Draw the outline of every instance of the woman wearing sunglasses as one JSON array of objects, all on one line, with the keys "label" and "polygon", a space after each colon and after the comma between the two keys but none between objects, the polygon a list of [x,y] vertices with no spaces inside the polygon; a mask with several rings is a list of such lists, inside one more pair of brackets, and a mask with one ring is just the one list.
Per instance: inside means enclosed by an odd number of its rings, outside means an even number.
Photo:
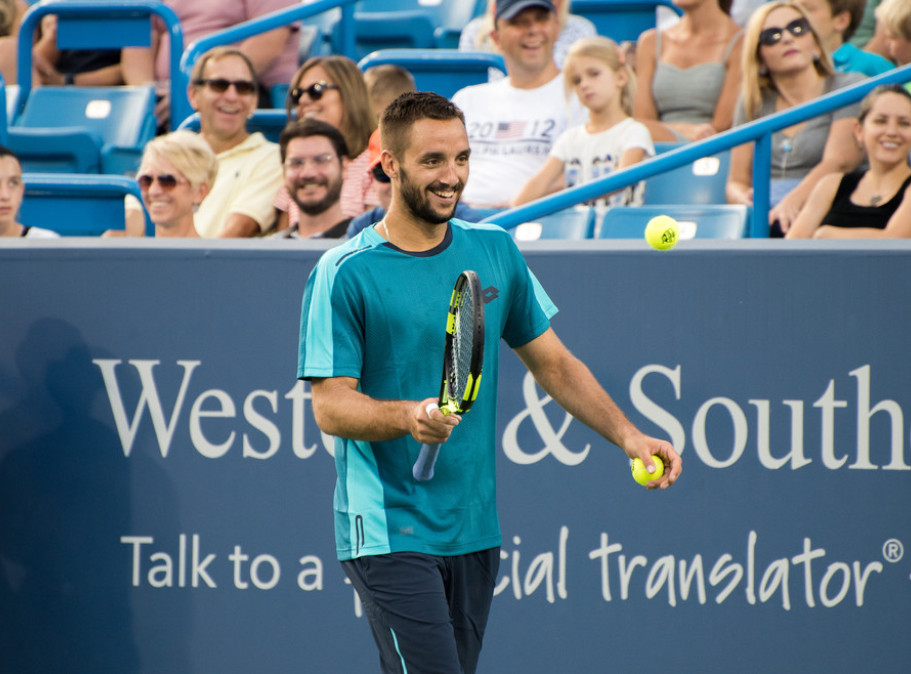
[{"label": "woman wearing sunglasses", "polygon": [[[811,24],[804,9],[797,3],[777,1],[761,6],[752,16],[746,28],[743,56],[743,80],[741,96],[735,109],[734,124],[738,125],[806,103],[838,88],[863,80],[865,76],[855,73],[834,73],[831,58]],[[854,104],[774,133],[772,139],[769,225],[771,236],[783,236],[789,229],[820,178],[832,172],[850,172],[858,166],[863,156],[853,137],[853,125],[860,106]],[[752,179],[753,143],[733,148],[727,190],[728,202],[752,205]]]},{"label": "woman wearing sunglasses", "polygon": [[[372,180],[367,169],[370,163],[368,145],[371,134],[377,126],[362,73],[351,59],[341,56],[313,57],[305,62],[291,80],[286,108],[289,119],[310,117],[331,124],[341,131],[349,149],[351,158],[344,173],[344,181],[340,199],[344,216],[355,217],[378,203],[372,188]],[[284,186],[276,196],[277,229],[281,230],[299,221],[299,211]]]},{"label": "woman wearing sunglasses", "polygon": [[207,143],[200,135],[187,131],[177,131],[155,138],[146,145],[137,177],[143,202],[155,227],[155,237],[200,237],[194,225],[194,213],[209,191],[215,179],[218,166],[216,156]]}]

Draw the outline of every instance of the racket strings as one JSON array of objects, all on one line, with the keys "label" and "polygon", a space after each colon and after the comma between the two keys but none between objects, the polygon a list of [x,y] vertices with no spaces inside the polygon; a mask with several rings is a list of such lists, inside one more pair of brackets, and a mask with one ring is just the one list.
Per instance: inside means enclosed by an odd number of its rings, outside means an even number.
[{"label": "racket strings", "polygon": [[452,367],[449,384],[451,397],[455,400],[460,401],[464,399],[469,380],[473,347],[474,314],[473,299],[471,292],[464,292],[461,297],[456,316],[454,333],[452,343]]}]

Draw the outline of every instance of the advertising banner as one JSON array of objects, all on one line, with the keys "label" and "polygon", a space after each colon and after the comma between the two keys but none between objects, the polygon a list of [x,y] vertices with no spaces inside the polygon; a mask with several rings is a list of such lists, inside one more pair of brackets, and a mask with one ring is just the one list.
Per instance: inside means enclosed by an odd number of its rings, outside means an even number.
[{"label": "advertising banner", "polygon": [[[672,442],[684,458],[683,476],[668,492],[649,492],[632,481],[624,453],[561,411],[504,344],[500,354],[498,488],[503,545],[497,587],[480,672],[907,672],[911,653],[906,627],[911,623],[911,420],[911,360],[908,356],[911,245],[687,242],[664,254],[637,242],[533,243],[523,248],[529,264],[559,308],[552,327],[641,429]],[[295,380],[300,301],[304,283],[323,248],[283,242],[42,242],[34,247],[17,241],[0,245],[0,672],[378,672],[376,650],[358,600],[335,559],[331,509],[335,475],[331,441],[313,422],[309,384]]]}]

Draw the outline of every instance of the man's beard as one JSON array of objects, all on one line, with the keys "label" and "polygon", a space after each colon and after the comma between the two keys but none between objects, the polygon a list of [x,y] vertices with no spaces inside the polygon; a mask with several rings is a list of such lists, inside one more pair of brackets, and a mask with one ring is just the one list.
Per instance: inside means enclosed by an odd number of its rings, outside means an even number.
[{"label": "man's beard", "polygon": [[[291,192],[291,196],[293,200],[297,205],[301,212],[309,216],[316,216],[323,213],[334,205],[339,200],[344,179],[340,176],[335,182],[330,184],[328,180],[316,181],[308,181],[304,183],[296,183]],[[299,188],[310,183],[325,186],[327,189],[326,195],[321,199],[317,201],[303,202],[298,199],[297,193]]]},{"label": "man's beard", "polygon": [[402,198],[409,211],[415,216],[427,222],[434,224],[441,224],[447,222],[453,217],[459,197],[464,186],[460,181],[453,187],[456,194],[456,200],[451,209],[446,213],[442,213],[434,209],[430,203],[430,199],[426,193],[427,189],[434,187],[437,183],[433,184],[427,188],[422,188],[410,180],[406,172],[400,168],[401,183],[400,185]]}]

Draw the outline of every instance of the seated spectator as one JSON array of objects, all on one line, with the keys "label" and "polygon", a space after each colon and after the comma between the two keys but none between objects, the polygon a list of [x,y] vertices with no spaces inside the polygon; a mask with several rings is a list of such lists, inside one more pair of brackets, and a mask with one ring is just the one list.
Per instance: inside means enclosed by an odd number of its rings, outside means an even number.
[{"label": "seated spectator", "polygon": [[871,78],[894,68],[894,64],[887,59],[876,54],[860,50],[848,41],[859,25],[862,18],[866,0],[798,0],[806,11],[814,27],[831,55],[836,72],[859,72]]},{"label": "seated spectator", "polygon": [[496,25],[491,37],[504,56],[508,76],[501,80],[466,87],[456,92],[451,101],[464,112],[471,147],[470,174],[461,198],[469,205],[481,208],[500,208],[506,206],[531,177],[543,166],[556,138],[570,125],[583,123],[583,115],[575,95],[568,103],[564,97],[562,76],[554,61],[554,43],[560,30],[555,7],[550,0],[499,0],[496,5]]},{"label": "seated spectator", "polygon": [[343,136],[337,128],[327,123],[314,119],[304,119],[291,122],[282,131],[279,142],[283,165],[284,187],[300,211],[299,222],[274,235],[281,238],[343,238],[352,217],[343,214],[340,202],[345,167],[348,163],[348,150]]},{"label": "seated spectator", "polygon": [[866,0],[863,17],[859,26],[850,41],[855,47],[891,59],[881,23],[876,18],[876,10],[883,0]]},{"label": "seated spectator", "polygon": [[787,238],[911,238],[911,167],[907,164],[911,149],[911,94],[901,85],[882,85],[869,93],[863,101],[855,132],[866,153],[870,169],[847,173],[832,173],[820,179],[787,235]]},{"label": "seated spectator", "polygon": [[[897,65],[901,66],[911,63],[911,3],[906,0],[884,0],[876,10],[876,19],[881,26],[889,56]],[[905,85],[911,90],[911,81]]]},{"label": "seated spectator", "polygon": [[381,119],[382,113],[389,104],[399,96],[404,93],[416,90],[414,78],[408,70],[393,64],[385,64],[368,68],[364,73],[364,78],[367,89],[371,107],[377,120]]},{"label": "seated spectator", "polygon": [[[373,187],[380,205],[352,219],[348,227],[346,236],[350,238],[356,235],[364,229],[382,220],[389,208],[392,194],[391,180],[383,170],[381,161],[382,153],[380,132],[378,128],[371,136],[369,145],[370,161],[369,170],[373,183]],[[470,222],[477,222],[482,219],[481,214],[459,201],[455,208],[454,217]]]},{"label": "seated spectator", "polygon": [[645,31],[637,41],[636,56],[637,87],[634,109],[635,118],[647,126],[656,142],[683,142],[699,140],[730,128],[741,76],[742,29],[729,15],[731,0],[696,0],[680,4],[683,14],[681,20],[666,30],[652,29]]},{"label": "seated spectator", "polygon": [[[210,195],[201,206],[195,217],[195,226],[203,238],[256,236],[270,229],[274,219],[272,203],[282,181],[279,145],[270,142],[259,132],[251,134],[246,130],[246,121],[256,108],[256,88],[252,64],[243,52],[233,47],[217,47],[202,55],[194,66],[188,91],[190,103],[200,116],[200,134],[217,155],[219,170]],[[136,203],[128,214],[127,235],[142,236],[144,221]]]},{"label": "seated spectator", "polygon": [[[636,78],[625,63],[623,54],[612,40],[604,37],[593,37],[577,41],[568,54],[563,72],[567,97],[573,92],[589,111],[588,123],[565,130],[557,139],[545,164],[519,192],[512,202],[514,207],[549,194],[554,183],[562,176],[566,189],[604,177],[611,172],[632,165],[655,153],[648,128],[631,118]],[[645,181],[598,200],[598,205],[642,205]]]},{"label": "seated spectator", "polygon": [[[734,124],[738,125],[808,102],[837,88],[861,81],[865,77],[856,73],[834,73],[830,57],[800,4],[777,1],[766,4],[756,11],[747,26],[743,52],[743,88],[735,111]],[[774,133],[772,137],[772,161],[769,222],[772,237],[785,234],[820,178],[830,173],[851,171],[857,167],[863,157],[853,135],[853,125],[859,106],[854,104]],[[752,205],[752,177],[753,147],[752,143],[733,148],[726,196],[730,203]]]},{"label": "seated spectator", "polygon": [[59,50],[57,44],[57,16],[47,15],[42,18],[40,25],[40,36],[33,46],[32,53],[38,83],[46,85],[115,86],[123,84],[123,78],[120,65],[120,50]]},{"label": "seated spectator", "polygon": [[[553,4],[556,8],[559,25],[559,33],[554,46],[554,59],[557,67],[562,69],[565,59],[572,44],[581,38],[597,36],[597,29],[591,21],[581,16],[570,14],[570,0],[554,0]],[[487,51],[496,52],[500,51],[491,35],[495,28],[495,20],[496,0],[488,0],[486,12],[481,16],[473,19],[462,29],[458,46],[459,51]]]},{"label": "seated spectator", "polygon": [[218,163],[214,152],[200,136],[192,132],[180,130],[153,139],[145,147],[137,177],[143,202],[155,227],[155,237],[167,237],[200,238],[194,223],[194,215],[214,184],[218,170]]},{"label": "seated spectator", "polygon": [[23,225],[18,220],[19,211],[23,201],[25,188],[23,181],[21,165],[17,156],[8,148],[0,145],[0,236],[7,237],[46,238],[58,238],[59,234],[50,230]]},{"label": "seated spectator", "polygon": [[[175,11],[180,21],[185,46],[207,35],[275,11],[295,6],[297,0],[259,0],[255,2],[221,2],[217,0],[168,0],[164,3]],[[270,107],[268,92],[272,86],[288,82],[298,65],[298,32],[295,26],[284,26],[245,39],[236,47],[249,58],[257,75],[255,79],[262,87],[261,96],[266,107]],[[167,87],[161,86],[169,81],[170,55],[169,35],[163,22],[156,18],[153,23],[151,48],[130,47],[122,49],[121,62],[124,81],[129,85],[155,84],[160,94],[155,114],[162,128],[168,123],[170,98]]]},{"label": "seated spectator", "polygon": [[[342,211],[348,216],[356,216],[377,203],[367,171],[369,162],[368,143],[371,134],[376,127],[376,119],[372,109],[363,75],[352,60],[343,56],[313,57],[305,62],[291,80],[286,108],[290,122],[296,113],[297,119],[312,118],[329,123],[341,131],[351,157],[346,167],[341,198]],[[299,221],[299,210],[283,185],[274,201],[279,232]]]}]

